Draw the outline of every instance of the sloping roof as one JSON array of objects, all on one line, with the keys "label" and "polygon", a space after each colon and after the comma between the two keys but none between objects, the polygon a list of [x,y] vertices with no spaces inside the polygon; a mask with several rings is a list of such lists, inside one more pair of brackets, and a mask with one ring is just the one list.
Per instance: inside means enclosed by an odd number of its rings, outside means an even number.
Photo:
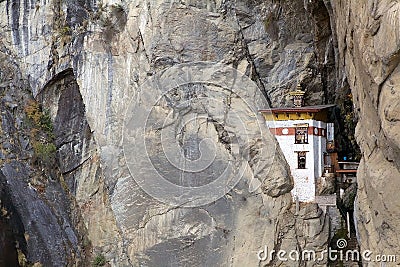
[{"label": "sloping roof", "polygon": [[334,107],[337,106],[334,104],[331,104],[327,105],[318,105],[314,106],[294,107],[284,107],[265,109],[259,110],[260,112],[265,113],[276,113],[285,112],[289,113],[304,112],[309,112],[316,113],[321,111],[322,110]]}]

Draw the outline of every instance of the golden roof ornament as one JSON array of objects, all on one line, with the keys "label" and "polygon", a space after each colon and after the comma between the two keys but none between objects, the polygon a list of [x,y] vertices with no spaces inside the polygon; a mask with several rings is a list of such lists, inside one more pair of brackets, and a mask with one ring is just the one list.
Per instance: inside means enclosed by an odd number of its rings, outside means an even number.
[{"label": "golden roof ornament", "polygon": [[304,97],[305,91],[303,91],[301,86],[302,85],[298,84],[296,90],[294,91],[289,92],[290,96],[294,97],[293,98],[293,101],[294,107],[302,107],[304,103]]}]

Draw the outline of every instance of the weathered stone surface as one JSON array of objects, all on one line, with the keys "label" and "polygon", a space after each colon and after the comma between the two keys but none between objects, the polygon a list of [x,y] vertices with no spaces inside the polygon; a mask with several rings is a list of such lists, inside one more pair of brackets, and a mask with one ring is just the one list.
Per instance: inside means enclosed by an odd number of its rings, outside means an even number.
[{"label": "weathered stone surface", "polygon": [[358,229],[358,237],[362,249],[368,249],[377,254],[400,254],[399,208],[400,204],[397,191],[400,186],[400,167],[399,160],[400,152],[398,115],[399,109],[400,67],[400,52],[399,48],[400,40],[399,24],[400,18],[400,3],[396,1],[380,1],[376,0],[363,2],[357,1],[331,1],[335,20],[340,59],[339,63],[342,79],[347,79],[351,88],[359,121],[356,129],[357,139],[363,155],[358,172],[358,189],[355,212]]},{"label": "weathered stone surface", "polygon": [[44,105],[50,107],[50,111],[54,119],[55,144],[57,147],[57,152],[58,166],[62,176],[77,203],[77,206],[87,229],[87,233],[88,237],[96,247],[94,253],[100,253],[96,248],[101,246],[104,253],[107,257],[112,258],[111,263],[127,264],[121,245],[121,238],[107,198],[107,193],[104,186],[104,177],[100,165],[99,154],[97,150],[97,146],[90,128],[85,117],[85,110],[81,95],[73,73],[71,69],[67,70],[59,74],[55,79],[50,81],[39,94],[38,97]]},{"label": "weathered stone surface", "polygon": [[323,176],[318,178],[317,180],[316,189],[317,195],[330,195],[336,193],[336,179],[335,175],[326,174]]},{"label": "weathered stone surface", "polygon": [[[284,224],[280,225],[281,231],[278,237],[279,243],[273,248],[277,251],[282,250],[288,253],[284,256],[289,260],[285,261],[276,259],[272,260],[272,266],[327,266],[327,257],[321,257],[322,253],[327,247],[327,232],[330,226],[328,214],[323,214],[321,209],[315,204],[306,204],[301,207],[298,215],[294,215],[294,206],[289,210],[285,211],[284,218]],[[296,258],[296,255],[292,252],[299,252],[300,256],[298,261],[290,260],[290,256]],[[316,256],[301,256],[303,251],[309,251]],[[309,257],[310,260],[305,260]]]},{"label": "weathered stone surface", "polygon": [[[32,138],[41,139],[42,134],[25,115],[24,110],[33,98],[27,88],[28,86],[22,78],[18,65],[12,59],[11,53],[5,49],[0,41],[0,83],[5,84],[1,93],[0,108],[2,122],[0,132],[0,148],[2,152],[2,158],[0,162],[0,193],[2,213],[2,219],[8,222],[14,235],[14,253],[18,249],[19,258],[24,257],[31,264],[40,262],[45,265],[66,265],[74,262],[78,264],[85,258],[81,245],[81,236],[77,230],[76,213],[69,210],[72,206],[68,195],[55,175],[55,171],[51,168],[39,168],[38,164],[33,164],[37,156],[34,152]],[[5,261],[9,259],[5,253]],[[13,267],[15,262],[8,265]]]},{"label": "weathered stone surface", "polygon": [[354,210],[354,202],[357,192],[357,184],[355,183],[351,185],[346,189],[345,190],[342,199],[343,204],[344,208],[350,211]]},{"label": "weathered stone surface", "polygon": [[[47,204],[40,200],[35,190],[32,186],[28,186],[24,181],[28,178],[29,172],[26,166],[15,162],[9,164],[5,164],[1,170],[3,174],[2,184],[6,184],[11,200],[19,214],[27,235],[26,242],[30,249],[31,255],[30,260],[33,262],[40,262],[47,265],[66,265],[67,259],[72,251],[69,251],[68,247],[72,248],[77,246],[77,238],[68,221],[64,221],[61,225],[58,223],[57,218]],[[67,208],[65,207],[57,207],[57,212],[62,212]],[[59,203],[67,203],[62,198]]]}]

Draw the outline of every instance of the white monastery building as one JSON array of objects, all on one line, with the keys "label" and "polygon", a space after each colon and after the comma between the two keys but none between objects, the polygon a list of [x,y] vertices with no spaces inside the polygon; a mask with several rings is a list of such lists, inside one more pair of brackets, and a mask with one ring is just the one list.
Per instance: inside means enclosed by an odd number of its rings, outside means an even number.
[{"label": "white monastery building", "polygon": [[334,148],[334,123],[328,123],[328,111],[336,105],[302,106],[304,92],[299,90],[290,93],[294,98],[294,107],[273,108],[266,110],[260,110],[266,120],[267,125],[275,136],[288,163],[294,180],[294,187],[291,193],[294,201],[307,202],[314,202],[316,193],[316,181],[324,173],[324,160],[327,154],[327,147],[329,151]]}]

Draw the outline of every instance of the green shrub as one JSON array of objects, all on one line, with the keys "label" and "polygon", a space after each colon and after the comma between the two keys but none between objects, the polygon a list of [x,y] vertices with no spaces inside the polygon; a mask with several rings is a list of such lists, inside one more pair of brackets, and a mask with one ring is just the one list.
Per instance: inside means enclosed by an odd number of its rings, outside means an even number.
[{"label": "green shrub", "polygon": [[34,100],[30,100],[25,105],[24,109],[27,119],[26,121],[29,128],[30,128],[29,135],[30,140],[34,151],[34,160],[35,162],[46,166],[51,167],[55,164],[56,160],[56,154],[57,148],[53,142],[55,138],[53,131],[53,126],[49,109],[45,111],[38,102]]},{"label": "green shrub", "polygon": [[50,112],[47,110],[43,110],[39,103],[38,102],[34,100],[30,100],[27,104],[24,109],[25,112],[27,117],[32,121],[35,128],[39,128],[46,133],[51,140],[54,136],[53,135],[53,125],[51,119]]},{"label": "green shrub", "polygon": [[53,133],[53,125],[51,119],[50,112],[47,110],[46,110],[42,112],[40,119],[40,125],[43,130],[48,134],[52,135]]},{"label": "green shrub", "polygon": [[98,254],[94,260],[92,266],[96,267],[99,266],[104,266],[106,264],[106,260],[104,256],[105,255],[99,254]]},{"label": "green shrub", "polygon": [[59,30],[60,36],[66,36],[71,34],[71,28],[68,26],[63,26],[65,27],[61,27]]},{"label": "green shrub", "polygon": [[44,164],[50,164],[54,163],[56,151],[57,150],[55,145],[52,143],[47,143],[35,142],[33,145],[34,150],[36,158],[39,160]]},{"label": "green shrub", "polygon": [[42,114],[41,109],[39,103],[33,100],[29,100],[24,109],[25,113],[26,113],[27,117],[33,121],[35,125],[39,125],[40,124],[41,114]]}]

